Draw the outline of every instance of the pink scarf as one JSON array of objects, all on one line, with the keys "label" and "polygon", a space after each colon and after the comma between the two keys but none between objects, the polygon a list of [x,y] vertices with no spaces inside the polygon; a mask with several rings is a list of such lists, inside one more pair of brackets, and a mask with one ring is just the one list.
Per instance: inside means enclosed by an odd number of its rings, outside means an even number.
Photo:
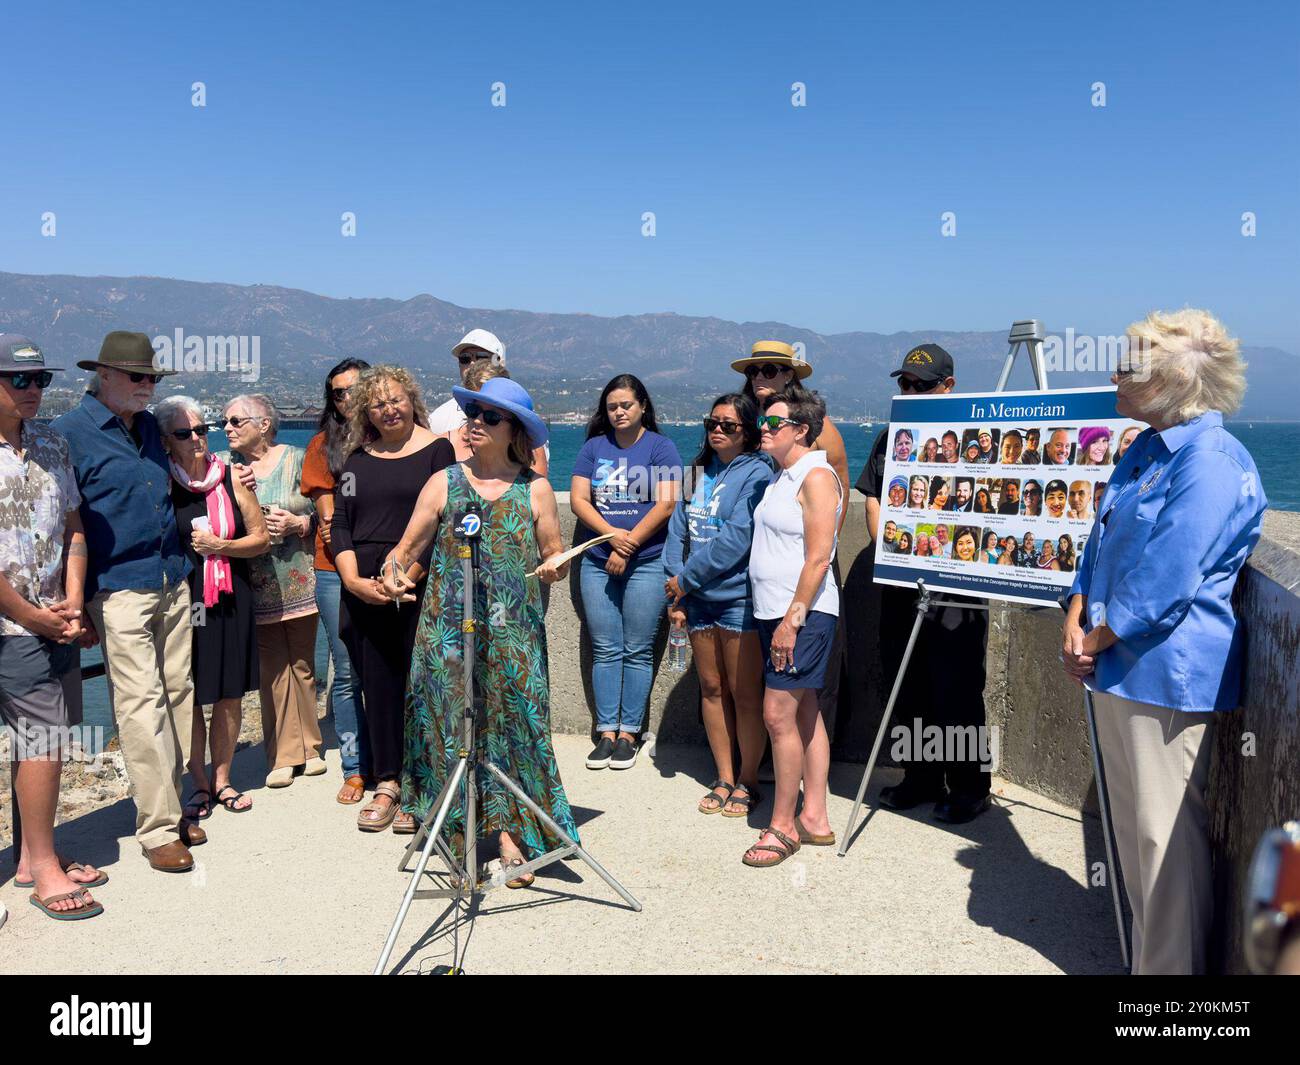
[{"label": "pink scarf", "polygon": [[[234,504],[224,486],[225,464],[215,456],[210,456],[208,468],[202,480],[193,480],[174,460],[169,461],[171,474],[176,482],[193,493],[205,495],[207,512],[213,536],[223,539],[231,539],[235,530]],[[204,605],[208,607],[216,606],[221,593],[233,593],[232,568],[228,559],[219,555],[209,555],[204,558],[203,577]]]}]

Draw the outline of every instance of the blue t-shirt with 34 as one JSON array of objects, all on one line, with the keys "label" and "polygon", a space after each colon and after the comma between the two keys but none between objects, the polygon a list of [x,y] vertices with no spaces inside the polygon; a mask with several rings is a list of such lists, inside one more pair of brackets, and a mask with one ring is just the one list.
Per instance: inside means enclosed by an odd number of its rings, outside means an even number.
[{"label": "blue t-shirt with 34", "polygon": [[[612,433],[588,439],[579,452],[572,476],[590,479],[593,504],[602,518],[614,528],[628,530],[634,528],[654,506],[656,485],[665,481],[682,481],[682,464],[680,455],[672,441],[659,433],[646,430],[631,447],[620,448]],[[666,522],[641,548],[635,557],[639,560],[653,559],[661,554],[667,530]],[[600,544],[587,553],[596,560],[608,560],[608,545]]]}]

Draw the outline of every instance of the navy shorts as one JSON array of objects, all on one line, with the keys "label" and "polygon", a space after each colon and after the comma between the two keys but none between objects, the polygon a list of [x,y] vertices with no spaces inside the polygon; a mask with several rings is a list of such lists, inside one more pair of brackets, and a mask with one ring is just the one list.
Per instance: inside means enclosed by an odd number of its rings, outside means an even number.
[{"label": "navy shorts", "polygon": [[758,632],[763,655],[766,687],[781,690],[794,690],[806,688],[819,689],[823,686],[838,623],[838,616],[823,612],[811,611],[803,627],[797,631],[793,667],[779,673],[772,667],[770,655],[772,638],[782,619],[757,619]]}]

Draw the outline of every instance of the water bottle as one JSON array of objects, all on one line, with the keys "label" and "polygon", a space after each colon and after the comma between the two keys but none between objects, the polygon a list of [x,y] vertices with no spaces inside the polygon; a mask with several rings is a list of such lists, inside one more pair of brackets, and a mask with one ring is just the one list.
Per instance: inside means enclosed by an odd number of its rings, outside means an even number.
[{"label": "water bottle", "polygon": [[687,658],[688,638],[684,625],[674,624],[670,629],[668,644],[668,670],[677,673],[685,672],[687,668]]}]

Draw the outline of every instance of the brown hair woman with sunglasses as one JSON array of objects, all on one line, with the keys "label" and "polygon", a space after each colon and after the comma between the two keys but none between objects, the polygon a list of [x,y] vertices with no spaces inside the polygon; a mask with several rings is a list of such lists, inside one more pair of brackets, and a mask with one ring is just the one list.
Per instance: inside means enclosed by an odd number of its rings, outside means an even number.
[{"label": "brown hair woman with sunglasses", "polygon": [[767,737],[762,715],[763,661],[748,574],[754,512],[773,474],[759,450],[758,410],[744,393],[732,393],[717,397],[706,419],[704,443],[695,460],[694,492],[673,511],[663,552],[671,623],[688,628],[701,694],[702,718],[715,763],[716,779],[697,805],[700,813],[744,818],[758,801],[758,773]]}]

